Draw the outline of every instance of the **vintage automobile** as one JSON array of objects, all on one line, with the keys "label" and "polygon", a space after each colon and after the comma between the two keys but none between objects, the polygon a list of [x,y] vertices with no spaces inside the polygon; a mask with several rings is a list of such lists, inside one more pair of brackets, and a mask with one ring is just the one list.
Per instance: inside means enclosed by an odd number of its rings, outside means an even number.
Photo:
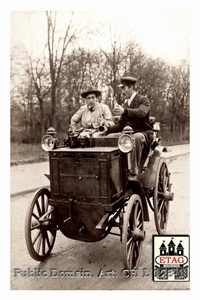
[{"label": "vintage automobile", "polygon": [[[153,210],[157,234],[165,234],[169,215],[169,204],[175,196],[171,191],[170,175],[166,161],[163,154],[166,148],[161,146],[161,142],[158,134],[160,129],[159,122],[154,122],[154,137],[150,147],[143,150],[140,171],[136,180],[129,180],[127,176],[130,165],[130,152],[134,146],[133,131],[126,127],[119,139],[102,136],[94,138],[92,130],[87,136],[79,133],[75,134],[69,133],[61,146],[54,128],[49,128],[46,134],[42,139],[42,146],[44,150],[49,152],[49,174],[45,175],[50,179],[50,189],[44,188],[37,191],[28,208],[25,224],[25,235],[27,247],[30,255],[35,260],[42,261],[49,255],[54,245],[57,230],[59,230],[68,238],[86,242],[95,242],[104,238],[109,234],[119,235],[122,249],[122,257],[125,268],[133,268],[137,267],[141,254],[142,246],[145,236],[144,222],[149,222],[149,212],[148,207]],[[99,131],[104,130],[99,127]]]}]

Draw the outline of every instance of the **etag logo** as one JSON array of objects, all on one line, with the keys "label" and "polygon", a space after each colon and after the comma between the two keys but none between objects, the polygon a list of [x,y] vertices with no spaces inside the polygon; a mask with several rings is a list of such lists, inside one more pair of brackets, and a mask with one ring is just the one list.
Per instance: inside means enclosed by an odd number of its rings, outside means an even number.
[{"label": "etag logo", "polygon": [[153,281],[189,281],[189,235],[178,235],[176,236],[153,236]]},{"label": "etag logo", "polygon": [[176,266],[181,265],[183,265],[187,263],[188,262],[188,258],[185,256],[157,256],[155,259],[157,264],[164,265],[164,264],[167,265],[171,265],[171,264]]}]

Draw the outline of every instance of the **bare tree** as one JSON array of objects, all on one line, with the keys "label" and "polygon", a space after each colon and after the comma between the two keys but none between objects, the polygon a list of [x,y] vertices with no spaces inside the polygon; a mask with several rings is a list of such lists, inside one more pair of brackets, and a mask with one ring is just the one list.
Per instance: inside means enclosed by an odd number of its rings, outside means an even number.
[{"label": "bare tree", "polygon": [[30,78],[31,81],[33,86],[32,88],[33,92],[38,100],[39,104],[40,117],[38,123],[38,124],[40,128],[40,136],[43,136],[45,133],[45,116],[44,105],[44,101],[47,95],[50,93],[51,87],[49,76],[49,74],[46,67],[46,63],[45,56],[41,59],[41,58],[36,59],[38,60],[33,60],[29,55],[29,64],[26,70],[27,73]]},{"label": "bare tree", "polygon": [[170,67],[170,79],[168,87],[166,91],[168,104],[169,102],[171,117],[171,128],[172,136],[174,139],[177,135],[181,143],[184,136],[185,136],[186,132],[189,127],[189,114],[190,92],[190,69],[188,64],[183,60],[182,64],[177,67]]},{"label": "bare tree", "polygon": [[57,32],[57,12],[46,12],[47,22],[47,41],[49,57],[50,74],[51,82],[51,126],[56,126],[56,103],[57,91],[59,83],[60,75],[64,60],[67,49],[72,41],[76,38],[76,34],[79,28],[78,23],[74,28],[73,23],[74,12],[71,12],[68,24],[65,30],[64,35],[57,38],[58,33]]},{"label": "bare tree", "polygon": [[[106,61],[105,62],[104,66],[104,70],[107,75],[107,84],[112,87],[113,91],[113,96],[116,100],[117,99],[118,91],[119,91],[118,87],[120,76],[120,70],[122,73],[122,63],[127,57],[127,50],[126,52],[124,48],[122,51],[122,45],[121,47],[120,43],[118,47],[117,42],[115,39],[113,42],[111,40],[111,51],[106,51],[101,49],[101,51],[105,56]],[[120,99],[117,100],[120,101]]]}]

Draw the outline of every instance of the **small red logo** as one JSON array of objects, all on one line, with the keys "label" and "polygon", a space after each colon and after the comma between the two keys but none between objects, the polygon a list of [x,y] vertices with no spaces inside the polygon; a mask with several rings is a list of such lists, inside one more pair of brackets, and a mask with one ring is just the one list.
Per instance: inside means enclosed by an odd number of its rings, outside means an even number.
[{"label": "small red logo", "polygon": [[188,258],[186,256],[182,255],[183,256],[157,256],[155,259],[157,264],[164,265],[162,264],[166,265],[170,264],[171,266],[171,264],[178,265],[183,265],[187,263],[188,262]]}]

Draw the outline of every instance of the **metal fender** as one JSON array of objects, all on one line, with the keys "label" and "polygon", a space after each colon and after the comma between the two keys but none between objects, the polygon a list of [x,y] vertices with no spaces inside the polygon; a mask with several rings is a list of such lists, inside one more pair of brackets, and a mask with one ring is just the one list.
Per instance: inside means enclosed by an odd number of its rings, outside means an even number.
[{"label": "metal fender", "polygon": [[161,156],[162,156],[163,148],[158,146],[159,147],[156,147],[153,153],[147,158],[148,162],[147,165],[142,173],[139,174],[138,179],[140,182],[143,188],[150,188],[154,187],[155,183],[155,180],[158,166]]},{"label": "metal fender", "polygon": [[129,181],[130,188],[132,189],[132,193],[134,194],[138,194],[140,197],[142,202],[144,217],[144,221],[150,221],[148,209],[147,203],[143,189],[140,182],[137,180],[133,181]]}]

